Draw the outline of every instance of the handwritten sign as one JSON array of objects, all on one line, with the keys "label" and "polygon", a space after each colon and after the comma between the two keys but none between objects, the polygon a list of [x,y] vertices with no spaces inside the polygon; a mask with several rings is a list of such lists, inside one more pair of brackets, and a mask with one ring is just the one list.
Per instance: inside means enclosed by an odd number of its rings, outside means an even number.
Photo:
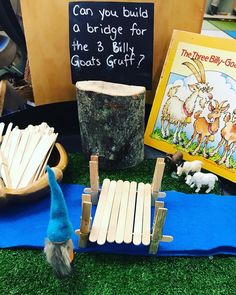
[{"label": "handwritten sign", "polygon": [[153,35],[154,3],[104,2],[69,2],[69,30],[71,69],[73,83],[83,80],[104,80],[104,81],[144,86],[149,90],[152,88],[153,39]]}]

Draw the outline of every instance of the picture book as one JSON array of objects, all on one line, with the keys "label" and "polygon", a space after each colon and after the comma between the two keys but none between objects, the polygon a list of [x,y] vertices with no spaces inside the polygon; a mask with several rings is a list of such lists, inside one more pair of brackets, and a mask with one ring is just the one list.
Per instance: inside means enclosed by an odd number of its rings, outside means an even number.
[{"label": "picture book", "polygon": [[230,180],[236,183],[236,41],[233,39],[227,39],[212,37],[181,31],[174,31],[152,108],[146,130],[144,140],[145,144],[168,153],[175,153],[176,150],[180,150],[183,154],[185,160],[192,161],[196,159],[203,161],[203,168]]}]

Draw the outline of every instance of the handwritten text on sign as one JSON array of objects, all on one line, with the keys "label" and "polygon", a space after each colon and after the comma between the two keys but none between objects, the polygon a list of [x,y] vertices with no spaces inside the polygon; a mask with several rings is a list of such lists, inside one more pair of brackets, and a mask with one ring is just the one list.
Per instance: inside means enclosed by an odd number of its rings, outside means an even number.
[{"label": "handwritten text on sign", "polygon": [[72,79],[73,83],[82,80],[102,80],[112,82],[137,85],[145,86],[147,89],[151,89],[152,85],[153,40],[153,23],[154,7],[153,3],[136,3],[114,2],[71,2],[69,5],[70,27],[70,52]]}]

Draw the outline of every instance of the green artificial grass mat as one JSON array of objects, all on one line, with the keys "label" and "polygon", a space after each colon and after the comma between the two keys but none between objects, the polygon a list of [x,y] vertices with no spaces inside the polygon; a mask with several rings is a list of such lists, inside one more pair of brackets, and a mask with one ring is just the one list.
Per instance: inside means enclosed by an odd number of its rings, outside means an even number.
[{"label": "green artificial grass mat", "polygon": [[163,295],[192,295],[211,295],[215,294],[230,295],[235,295],[236,258],[232,257],[198,258],[194,257],[190,258],[175,258],[140,257],[134,256],[90,254],[75,254],[75,269],[73,274],[70,278],[64,279],[59,279],[54,276],[49,265],[48,266],[41,251],[30,251],[0,250],[1,259],[0,270],[1,275],[0,292],[1,295],[40,295],[52,295],[56,294],[67,295],[102,295],[144,294]]},{"label": "green artificial grass mat", "polygon": [[[135,167],[129,168],[124,170],[108,171],[99,171],[100,185],[105,178],[113,180],[123,180],[134,181],[138,182],[151,183],[155,166],[156,160],[154,159],[147,159]],[[80,154],[69,154],[69,163],[63,178],[63,183],[78,183],[82,185],[89,186],[89,170],[88,161]],[[161,189],[162,191],[173,190],[182,192],[187,193],[194,193],[194,189],[185,184],[184,175],[177,179],[170,177],[171,173],[170,168],[166,166],[162,182]],[[214,189],[211,193],[222,194],[219,183],[217,183]],[[200,192],[200,193],[204,193],[206,189],[204,186]]]},{"label": "green artificial grass mat", "polygon": [[236,31],[236,22],[232,21],[227,21],[213,20],[209,20],[209,23],[213,24],[215,26],[221,30],[224,31],[228,30],[231,31]]},{"label": "green artificial grass mat", "polygon": [[[0,254],[0,295],[55,295],[91,295],[149,294],[174,295],[183,294],[190,295],[213,294],[232,295],[236,294],[235,288],[236,276],[236,257],[218,256],[213,258],[203,257],[152,257],[113,255],[76,253],[74,263],[75,267],[73,275],[69,278],[59,279],[55,277],[45,259],[43,251],[33,250],[11,250],[1,249]],[[133,180],[147,182],[151,182],[155,164],[155,160],[146,160],[137,167],[115,172],[100,172],[100,180],[105,178]],[[88,170],[88,163],[80,154],[69,155],[69,164],[62,182],[77,183],[88,185],[89,181]],[[181,181],[170,178],[170,172],[166,169],[162,189],[174,189],[187,192],[188,187]],[[215,192],[220,192],[218,185]]]}]

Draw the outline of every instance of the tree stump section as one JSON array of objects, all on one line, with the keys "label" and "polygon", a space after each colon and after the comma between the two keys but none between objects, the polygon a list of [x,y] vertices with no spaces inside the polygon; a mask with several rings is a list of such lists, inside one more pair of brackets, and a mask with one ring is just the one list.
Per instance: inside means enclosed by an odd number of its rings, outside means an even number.
[{"label": "tree stump section", "polygon": [[132,86],[100,81],[81,81],[76,83],[79,122],[83,153],[88,157],[92,154],[98,154],[100,168],[108,170],[119,169],[135,166],[143,160],[144,156],[144,143],[143,141],[144,129],[145,99],[146,87]]}]

